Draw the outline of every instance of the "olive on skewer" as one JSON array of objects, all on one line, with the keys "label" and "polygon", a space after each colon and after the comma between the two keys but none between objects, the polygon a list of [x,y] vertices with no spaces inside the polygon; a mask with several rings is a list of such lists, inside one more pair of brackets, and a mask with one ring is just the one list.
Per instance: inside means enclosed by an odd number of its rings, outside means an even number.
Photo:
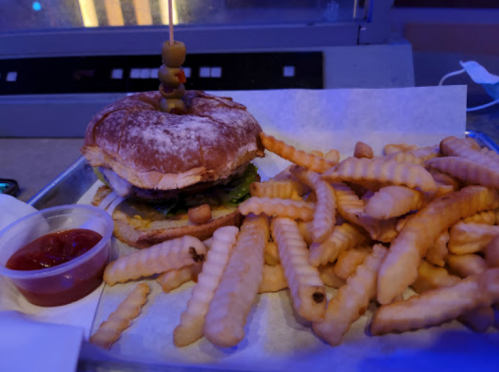
[{"label": "olive on skewer", "polygon": [[176,41],[172,44],[168,41],[163,43],[162,52],[162,57],[163,65],[159,68],[158,76],[161,83],[159,90],[163,98],[160,103],[160,107],[161,111],[177,114],[185,113],[185,106],[182,98],[185,92],[185,86],[183,85],[186,81],[184,70],[180,66],[185,62],[186,54],[186,49],[184,43]]},{"label": "olive on skewer", "polygon": [[163,42],[162,53],[162,60],[163,64],[169,67],[178,67],[182,66],[185,61],[186,55],[186,48],[184,42],[174,41],[173,45],[170,45],[169,41]]}]

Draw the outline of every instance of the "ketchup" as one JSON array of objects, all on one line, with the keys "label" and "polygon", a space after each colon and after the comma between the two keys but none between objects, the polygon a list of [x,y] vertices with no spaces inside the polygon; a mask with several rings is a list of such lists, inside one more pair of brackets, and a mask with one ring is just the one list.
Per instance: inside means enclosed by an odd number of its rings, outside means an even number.
[{"label": "ketchup", "polygon": [[[109,258],[109,249],[101,249],[98,253],[79,264],[60,273],[46,276],[35,279],[28,279],[17,281],[16,286],[26,299],[33,304],[44,307],[65,305],[78,300],[93,292],[102,283],[104,270]],[[40,270],[60,265],[70,261],[82,255],[90,250],[102,239],[101,235],[91,230],[83,229],[71,229],[45,235],[31,242],[12,255],[7,262],[6,267],[13,270]]]},{"label": "ketchup", "polygon": [[13,270],[37,270],[56,266],[72,260],[88,251],[96,245],[103,237],[96,232],[86,229],[71,229],[63,231],[52,233],[42,236],[28,244],[13,254],[7,262],[6,267]]}]

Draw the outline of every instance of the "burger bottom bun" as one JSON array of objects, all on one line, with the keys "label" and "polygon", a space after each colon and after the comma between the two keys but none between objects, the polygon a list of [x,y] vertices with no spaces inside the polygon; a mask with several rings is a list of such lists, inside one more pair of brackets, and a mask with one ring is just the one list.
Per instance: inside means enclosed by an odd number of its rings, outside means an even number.
[{"label": "burger bottom bun", "polygon": [[[191,223],[188,218],[187,213],[174,219],[154,220],[143,219],[138,216],[131,216],[121,211],[118,206],[113,212],[112,215],[114,222],[114,236],[124,243],[136,248],[146,248],[164,241],[188,235],[203,240],[210,238],[217,229],[224,226],[240,226],[244,217],[238,212],[237,207],[232,207],[220,206],[212,209],[212,219],[204,224],[196,225]],[[98,206],[101,202],[112,190],[106,186],[102,186],[97,192],[93,199],[92,204]]]},{"label": "burger bottom bun", "polygon": [[201,225],[195,225],[175,226],[175,224],[168,224],[169,221],[161,221],[165,224],[163,228],[151,228],[144,224],[144,226],[132,226],[130,217],[118,211],[113,212],[113,218],[115,222],[114,231],[114,235],[122,242],[137,248],[146,248],[164,241],[181,237],[187,235],[195,237],[201,240],[205,240],[211,237],[216,230],[221,227],[233,225],[239,227],[242,222],[242,216],[237,209],[233,209],[222,216]]}]

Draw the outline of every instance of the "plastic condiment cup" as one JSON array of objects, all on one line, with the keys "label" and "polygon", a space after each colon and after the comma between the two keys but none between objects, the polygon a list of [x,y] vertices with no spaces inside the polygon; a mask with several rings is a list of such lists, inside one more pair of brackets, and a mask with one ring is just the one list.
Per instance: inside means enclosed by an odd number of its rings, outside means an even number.
[{"label": "plastic condiment cup", "polygon": [[[111,241],[110,241],[113,231],[113,221],[107,212],[96,207],[84,205],[67,205],[45,209],[24,217],[8,226],[0,232],[0,274],[9,279],[26,299],[34,305],[43,306],[61,306],[79,300],[94,291],[102,282],[104,269],[109,260]],[[6,264],[12,255],[27,244],[44,235],[70,229],[87,229],[92,230],[100,234],[102,238],[95,246],[80,256],[57,266],[36,270],[14,270],[6,268]]]}]

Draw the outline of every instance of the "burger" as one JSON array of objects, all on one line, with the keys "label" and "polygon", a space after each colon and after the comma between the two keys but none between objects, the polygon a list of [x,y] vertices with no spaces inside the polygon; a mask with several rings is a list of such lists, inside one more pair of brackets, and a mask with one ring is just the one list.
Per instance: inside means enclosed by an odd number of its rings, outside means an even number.
[{"label": "burger", "polygon": [[[134,94],[107,106],[93,118],[87,127],[84,144],[81,151],[104,184],[97,192],[91,203],[97,206],[114,194],[120,203],[110,211],[115,222],[114,233],[118,239],[133,247],[145,248],[163,241],[186,235],[194,236],[202,240],[209,238],[218,227],[229,225],[240,225],[242,218],[237,209],[238,204],[248,198],[251,183],[259,180],[256,167],[250,163],[255,157],[264,157],[264,149],[259,138],[261,127],[244,106],[230,99],[211,95],[201,91],[186,91],[182,99],[184,107],[181,114],[161,110],[162,95],[157,91]],[[195,212],[201,209],[204,217],[200,218]]]}]

